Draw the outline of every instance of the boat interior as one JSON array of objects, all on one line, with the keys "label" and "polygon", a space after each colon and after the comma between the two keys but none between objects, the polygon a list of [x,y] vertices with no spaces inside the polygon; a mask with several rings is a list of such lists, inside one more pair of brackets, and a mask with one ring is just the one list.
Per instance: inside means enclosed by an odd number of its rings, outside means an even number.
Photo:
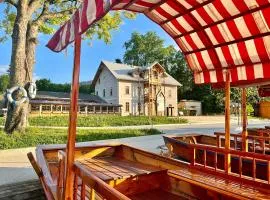
[{"label": "boat interior", "polygon": [[[225,181],[222,176],[219,180],[216,176],[201,172],[199,170],[188,168],[187,163],[164,157],[138,149],[124,145],[108,145],[104,146],[93,146],[77,147],[75,151],[75,171],[74,186],[77,199],[129,199],[140,200],[149,199],[162,200],[166,199],[170,200],[181,199],[199,199],[203,196],[209,199],[221,198],[223,199],[242,198],[246,196],[246,188],[250,188],[251,193],[254,197],[268,195],[269,193],[261,188],[255,188],[251,185],[236,182],[232,184],[232,180]],[[44,175],[43,187],[48,189],[51,192],[54,199],[63,199],[64,185],[65,155],[64,148],[60,147],[41,146],[37,148],[37,162],[41,169]],[[232,187],[235,192],[231,192],[227,187]],[[206,179],[208,179],[208,184],[204,184]],[[225,184],[227,188],[223,189]]]}]

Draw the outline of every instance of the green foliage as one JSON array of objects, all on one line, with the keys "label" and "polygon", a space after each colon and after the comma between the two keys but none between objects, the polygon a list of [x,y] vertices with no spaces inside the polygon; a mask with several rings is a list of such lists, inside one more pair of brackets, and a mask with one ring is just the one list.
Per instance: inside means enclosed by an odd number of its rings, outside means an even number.
[{"label": "green foliage", "polygon": [[[54,1],[44,0],[40,0],[40,4],[36,7],[33,13],[27,13],[30,15],[30,19],[29,24],[38,24],[38,29],[40,33],[47,34],[53,34],[59,27],[59,26],[64,24],[71,16],[74,13],[75,9],[79,7],[79,1],[75,0],[69,0],[65,1],[61,0]],[[133,19],[137,16],[134,13],[126,11],[115,11],[109,13],[98,22],[93,25],[84,35],[84,39],[91,40],[97,38],[104,41],[106,43],[110,43],[112,38],[111,37],[111,30],[118,30],[124,18]],[[0,21],[0,33],[3,33],[0,36],[0,42],[7,40],[12,33],[14,24],[17,14],[16,8],[7,2],[5,2],[4,13],[3,17]]]},{"label": "green foliage", "polygon": [[251,104],[247,104],[246,110],[247,108],[247,113],[249,116],[253,114],[254,113],[254,109],[252,105]]},{"label": "green foliage", "polygon": [[176,51],[173,46],[164,47],[164,40],[159,37],[155,32],[148,32],[145,34],[140,34],[136,32],[133,32],[130,40],[124,43],[124,46],[126,50],[123,59],[124,57],[124,63],[140,66],[146,66],[153,63],[153,62],[158,61],[161,65],[165,65],[166,62],[170,56],[176,52]]},{"label": "green foliage", "polygon": [[9,82],[9,75],[5,74],[4,74],[0,76],[0,93],[4,93],[7,88],[8,88]]},{"label": "green foliage", "polygon": [[[102,115],[98,115],[86,116],[80,115],[78,118],[77,122],[77,126],[80,127],[95,127],[118,126],[125,126],[140,125],[163,124],[176,124],[187,123],[187,120],[179,118],[157,117],[152,117],[151,120],[146,116],[124,116]],[[69,119],[68,115],[64,116],[30,116],[29,121],[30,126],[59,126],[66,127],[68,124],[68,119]]]},{"label": "green foliage", "polygon": [[[41,91],[45,91],[60,92],[70,92],[71,86],[71,85],[67,83],[63,84],[59,84],[53,83],[48,79],[41,79],[36,81],[37,89]],[[90,83],[88,84],[80,85],[80,89],[79,87],[80,93],[84,93],[89,94],[93,93],[94,89],[92,87]]]},{"label": "green foliage", "polygon": [[[1,128],[0,131],[0,149],[9,149],[16,148],[31,147],[43,144],[65,144],[67,141],[67,129],[57,129],[35,128],[27,128],[25,133],[19,133],[15,132],[15,133],[11,135],[7,135]],[[160,134],[162,133],[155,129],[127,129],[123,130],[113,129],[100,129],[98,130],[77,130],[76,142],[83,142],[99,140],[112,139],[131,137],[143,136],[148,135]]]}]

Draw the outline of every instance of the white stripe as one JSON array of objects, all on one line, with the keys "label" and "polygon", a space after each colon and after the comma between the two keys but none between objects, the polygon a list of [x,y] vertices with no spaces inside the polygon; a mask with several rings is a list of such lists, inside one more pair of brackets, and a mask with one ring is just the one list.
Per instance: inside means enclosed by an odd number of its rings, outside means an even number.
[{"label": "white stripe", "polygon": [[256,11],[258,12],[252,13],[252,15],[253,17],[257,26],[261,33],[269,32],[270,30],[261,11]]},{"label": "white stripe", "polygon": [[187,56],[189,59],[193,64],[192,68],[194,72],[195,71],[201,71],[202,70],[197,58],[196,54],[192,53],[194,54],[190,54]]},{"label": "white stripe", "polygon": [[254,73],[255,79],[262,78],[264,78],[263,73],[263,67],[261,63],[259,64],[257,64],[253,66],[254,70]]},{"label": "white stripe", "polygon": [[228,45],[230,52],[231,55],[233,59],[235,65],[240,65],[244,64],[243,62],[240,54],[239,51],[237,44],[231,44],[233,45]]},{"label": "white stripe", "polygon": [[187,31],[189,31],[193,30],[192,26],[190,26],[190,24],[183,18],[185,17],[178,17],[177,20],[180,25]]},{"label": "white stripe", "polygon": [[211,7],[213,7],[213,6],[211,3],[209,6],[207,5],[203,7],[203,8],[209,16],[214,22],[218,20],[218,16],[214,13],[216,12],[213,12]]},{"label": "white stripe", "polygon": [[185,37],[181,37],[180,39],[185,47],[186,47],[188,51],[192,51],[193,50],[189,44],[186,40]]},{"label": "white stripe", "polygon": [[202,71],[200,74],[200,82],[203,83],[205,82],[204,77]]},{"label": "white stripe", "polygon": [[97,11],[95,0],[88,0],[87,11],[86,16],[87,14],[87,20],[88,24],[91,24],[96,18],[96,9]]},{"label": "white stripe", "polygon": [[239,14],[240,12],[235,5],[232,0],[221,0],[221,2],[228,12],[232,16]]},{"label": "white stripe", "polygon": [[188,2],[187,4],[186,0],[177,0],[177,2],[178,2],[184,6],[185,8],[190,9],[192,7]]},{"label": "white stripe", "polygon": [[218,43],[211,29],[209,28],[205,29],[205,30],[210,39],[213,44],[213,45],[217,45]]},{"label": "white stripe", "polygon": [[81,34],[81,31],[82,29],[81,30],[82,26],[81,28],[82,24],[82,14],[83,6],[81,6],[79,10],[79,31]]},{"label": "white stripe", "polygon": [[235,40],[230,31],[226,23],[221,23],[223,24],[218,24],[217,26],[219,30],[226,42],[229,42]]},{"label": "white stripe", "polygon": [[243,38],[248,37],[252,36],[251,35],[251,34],[248,28],[246,23],[243,18],[244,17],[240,17],[235,19],[234,20],[234,21],[240,33]]},{"label": "white stripe", "polygon": [[245,43],[247,50],[248,54],[250,58],[253,63],[259,62],[261,61],[258,55],[258,53],[253,39],[251,40],[245,41]]},{"label": "white stripe", "polygon": [[178,13],[179,15],[179,12],[175,10],[170,6],[166,3],[165,3],[160,6],[160,7],[168,13],[173,16],[177,15]]},{"label": "white stripe", "polygon": [[209,69],[215,69],[209,55],[207,50],[202,51],[200,52],[202,56],[204,62],[208,70]]},{"label": "white stripe", "polygon": [[255,1],[257,0],[244,0],[244,1],[247,6],[247,7],[252,8],[259,6],[257,2]]},{"label": "white stripe", "polygon": [[266,51],[267,51],[268,57],[270,60],[270,36],[265,36],[267,37],[263,37],[263,40]]},{"label": "white stripe", "polygon": [[210,13],[211,11],[211,15],[215,16],[214,17],[214,19],[213,17],[214,21],[219,21],[223,19],[222,15],[221,15],[214,5],[211,3],[206,6],[209,10]]},{"label": "white stripe", "polygon": [[71,23],[70,30],[70,37],[69,42],[73,41],[75,39],[74,28],[74,24],[72,19],[71,18],[70,25]]},{"label": "white stripe", "polygon": [[61,38],[61,46],[65,46],[66,42],[66,35],[67,31],[68,23],[66,23],[62,31]]},{"label": "white stripe", "polygon": [[216,51],[222,66],[223,67],[227,67],[228,65],[228,64],[225,58],[221,48],[219,47],[215,49]]},{"label": "white stripe", "polygon": [[199,49],[206,47],[205,46],[202,42],[197,33],[197,32],[190,34],[190,38],[191,37],[193,41]]},{"label": "white stripe", "polygon": [[211,83],[216,83],[217,81],[216,71],[214,70],[215,71],[210,71],[210,79]]},{"label": "white stripe", "polygon": [[156,17],[158,18],[156,19],[161,19],[162,21],[167,20],[167,18],[158,13],[156,10],[153,10],[151,13]]},{"label": "white stripe", "polygon": [[237,70],[238,80],[247,80],[246,72],[245,67],[237,67]]},{"label": "white stripe", "polygon": [[194,11],[192,11],[193,16],[197,19],[200,24],[200,25],[204,26],[208,24],[201,18],[201,17],[195,9]]},{"label": "white stripe", "polygon": [[[179,35],[182,33],[170,22],[168,22],[168,26],[170,27],[174,34],[175,35]],[[167,26],[166,25],[166,27],[167,27]]]}]

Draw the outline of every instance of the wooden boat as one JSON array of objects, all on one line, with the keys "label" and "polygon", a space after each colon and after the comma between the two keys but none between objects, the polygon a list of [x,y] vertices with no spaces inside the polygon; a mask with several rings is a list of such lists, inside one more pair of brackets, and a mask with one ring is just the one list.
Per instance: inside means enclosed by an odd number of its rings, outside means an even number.
[{"label": "wooden boat", "polygon": [[[251,186],[249,180],[235,181],[231,179],[224,179],[224,177],[217,175],[212,175],[191,167],[186,163],[164,157],[125,145],[104,145],[96,146],[76,146],[74,168],[75,173],[74,182],[74,199],[116,199],[127,200],[131,199],[138,200],[154,200],[200,199],[238,199],[244,199],[248,197],[266,199],[270,194],[269,185],[261,182],[257,183],[260,188]],[[64,145],[48,145],[46,146],[39,146],[36,151],[37,161],[36,163],[31,153],[28,154],[29,158],[41,180],[47,199],[64,199],[64,187],[65,161],[66,157]],[[247,195],[247,189],[251,190]]]},{"label": "wooden boat", "polygon": [[[212,168],[216,166],[216,168],[224,170],[225,160],[224,153],[225,138],[219,137],[225,134],[223,133],[215,133],[216,136],[194,134],[174,135],[164,135],[163,137],[165,144],[168,148],[170,155],[176,158],[190,163],[194,161],[201,165],[204,165]],[[242,136],[238,134],[231,134],[231,136],[234,136],[234,140],[232,140],[230,145],[233,149],[234,153],[239,152],[235,155],[231,155],[231,171],[237,174],[241,173],[250,177],[254,176],[253,171],[253,165],[255,165],[256,171],[256,178],[264,180],[268,180],[269,172],[268,167],[268,163],[270,159],[270,153],[269,144],[264,144],[263,150],[261,147],[261,142],[262,137],[248,136],[248,138],[254,139],[248,145],[248,150],[253,153],[250,155],[257,156],[263,158],[261,161],[254,161],[257,157],[245,159],[240,160],[238,155],[243,153],[241,150],[242,144],[241,140],[239,140]],[[242,168],[241,172],[239,170],[240,164]]]}]

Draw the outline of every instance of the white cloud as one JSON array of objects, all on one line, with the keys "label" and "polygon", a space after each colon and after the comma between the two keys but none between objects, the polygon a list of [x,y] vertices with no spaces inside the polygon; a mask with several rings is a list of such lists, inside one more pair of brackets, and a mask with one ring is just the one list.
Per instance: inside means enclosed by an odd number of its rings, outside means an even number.
[{"label": "white cloud", "polygon": [[33,73],[33,81],[36,81],[42,78],[42,77],[39,76],[35,73]]},{"label": "white cloud", "polygon": [[6,74],[9,68],[9,66],[7,65],[0,65],[0,75],[5,74]]}]

